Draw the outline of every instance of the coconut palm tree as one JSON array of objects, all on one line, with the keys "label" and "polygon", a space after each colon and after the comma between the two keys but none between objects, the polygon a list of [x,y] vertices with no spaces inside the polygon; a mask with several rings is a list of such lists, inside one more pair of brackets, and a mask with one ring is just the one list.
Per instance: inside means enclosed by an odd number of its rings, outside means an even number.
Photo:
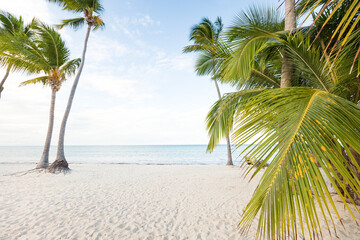
[{"label": "coconut palm tree", "polygon": [[[286,238],[292,235],[296,238],[300,222],[301,234],[305,236],[304,230],[306,225],[310,239],[318,237],[322,234],[317,214],[324,215],[328,227],[337,228],[330,213],[331,207],[335,212],[339,220],[341,219],[323,178],[328,178],[344,203],[345,207],[352,213],[347,201],[354,203],[360,196],[360,159],[359,155],[360,149],[360,107],[353,103],[358,101],[357,86],[359,81],[355,73],[349,74],[355,51],[343,51],[338,58],[324,57],[322,45],[313,44],[310,38],[304,38],[302,29],[295,37],[283,31],[269,31],[270,27],[265,21],[262,27],[255,21],[247,21],[248,25],[231,27],[227,35],[234,52],[224,64],[223,79],[227,81],[239,81],[242,87],[239,91],[227,94],[213,106],[207,118],[209,133],[217,138],[225,135],[229,128],[233,128],[233,142],[237,148],[251,139],[255,140],[243,152],[249,157],[256,160],[255,164],[246,169],[246,174],[256,175],[265,164],[269,163],[252,198],[246,207],[239,225],[242,232],[246,232],[255,217],[259,214],[258,236],[271,239]],[[294,63],[291,79],[292,88],[279,88],[281,77],[280,71],[283,52],[286,52],[290,60]],[[358,39],[355,35],[349,42],[356,45]],[[315,201],[320,206],[320,214],[315,209]],[[209,141],[209,147],[213,149],[215,141]]]},{"label": "coconut palm tree", "polygon": [[54,114],[56,95],[57,91],[59,91],[63,82],[70,76],[74,74],[80,63],[80,59],[69,60],[70,52],[66,46],[59,33],[49,26],[43,23],[37,23],[33,28],[35,32],[31,39],[24,37],[23,39],[17,38],[7,45],[10,53],[15,52],[16,54],[2,55],[8,65],[14,66],[17,70],[22,70],[29,73],[44,74],[41,76],[22,82],[21,85],[36,84],[40,83],[51,88],[52,89],[48,129],[43,151],[41,158],[37,165],[37,168],[47,168],[49,165],[49,153],[54,121]]},{"label": "coconut palm tree", "polygon": [[[9,35],[12,37],[14,37],[20,34],[25,36],[30,37],[32,33],[32,28],[34,25],[35,20],[33,19],[31,23],[27,25],[25,25],[23,20],[21,16],[18,18],[11,14],[7,12],[0,12],[0,38],[5,35]],[[0,83],[0,97],[1,99],[1,94],[4,88],[5,81],[6,81],[12,69],[12,68],[11,64],[7,66],[3,66],[6,67],[6,72],[3,78]],[[5,48],[4,51],[8,51]],[[16,53],[11,53],[14,54]]]},{"label": "coconut palm tree", "polygon": [[[193,45],[186,46],[183,51],[184,53],[195,52],[200,52],[200,56],[198,62],[196,70],[199,75],[211,74],[214,81],[217,92],[219,99],[221,99],[221,93],[217,81],[218,76],[216,72],[218,71],[217,67],[219,64],[219,59],[217,58],[218,52],[222,50],[223,47],[220,41],[220,35],[223,29],[223,25],[222,21],[219,16],[213,24],[208,18],[203,18],[201,22],[193,27],[191,31],[190,37],[190,41],[194,41]],[[227,145],[227,154],[228,156],[227,165],[233,165],[232,158],[231,146],[229,134],[228,133],[226,137]]]},{"label": "coconut palm tree", "polygon": [[89,36],[92,29],[95,30],[104,27],[104,23],[100,17],[100,16],[94,14],[100,14],[103,10],[100,0],[49,0],[47,1],[56,3],[60,6],[65,10],[70,11],[76,13],[83,13],[85,16],[76,18],[63,20],[62,24],[59,25],[60,28],[67,26],[73,27],[75,29],[79,28],[86,23],[87,25],[87,30],[85,38],[83,50],[81,58],[81,62],[72,87],[68,102],[62,122],[60,130],[56,160],[52,164],[49,168],[49,171],[54,172],[68,169],[68,164],[65,157],[64,148],[64,144],[65,130],[67,122],[76,90],[83,68],[85,61],[85,57]]}]

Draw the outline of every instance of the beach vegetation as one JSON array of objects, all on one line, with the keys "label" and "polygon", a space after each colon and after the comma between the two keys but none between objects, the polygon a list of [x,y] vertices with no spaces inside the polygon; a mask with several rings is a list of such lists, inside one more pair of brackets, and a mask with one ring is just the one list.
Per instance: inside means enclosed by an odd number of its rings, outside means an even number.
[{"label": "beach vegetation", "polygon": [[48,129],[43,151],[41,158],[37,165],[37,168],[47,168],[49,165],[49,152],[53,129],[56,94],[60,89],[63,82],[69,77],[74,74],[80,63],[80,58],[70,60],[70,53],[59,33],[52,27],[38,21],[33,21],[32,25],[33,33],[31,37],[25,36],[19,36],[14,38],[8,34],[8,38],[2,37],[3,44],[10,53],[17,53],[15,54],[3,54],[2,57],[3,62],[9,66],[13,66],[17,69],[28,73],[42,75],[35,78],[27,80],[21,83],[21,86],[32,84],[40,84],[51,87],[51,98]]},{"label": "beach vegetation", "polygon": [[[35,18],[29,24],[25,24],[21,16],[17,17],[7,12],[0,12],[0,39],[5,39],[10,42],[19,37],[30,37],[32,34],[32,29],[35,23]],[[0,83],[0,99],[3,89],[4,91],[4,85],[9,76],[11,71],[19,70],[15,66],[11,65],[7,65],[7,62],[0,59],[0,63],[2,67],[6,68],[6,72],[2,79]],[[4,41],[2,41],[2,45],[0,50],[3,55],[15,55],[17,52],[10,52],[6,45]]]},{"label": "beach vegetation", "polygon": [[[192,27],[190,35],[190,41],[193,41],[193,44],[186,46],[183,50],[184,53],[196,52],[199,55],[197,61],[196,67],[196,71],[198,75],[211,75],[215,85],[217,93],[219,100],[222,97],[218,83],[219,74],[218,76],[219,69],[217,68],[222,67],[221,60],[225,58],[219,58],[219,52],[226,49],[226,45],[219,39],[223,29],[223,25],[222,21],[219,16],[213,24],[208,18],[203,18],[200,23]],[[225,138],[227,143],[227,157],[228,157],[226,165],[233,165],[232,156],[230,137],[228,133]]]},{"label": "beach vegetation", "polygon": [[60,129],[59,138],[57,148],[57,153],[56,160],[50,165],[49,170],[51,172],[57,172],[69,169],[67,160],[66,160],[64,148],[65,134],[66,126],[79,80],[84,66],[87,47],[89,37],[91,31],[103,28],[105,25],[100,15],[104,10],[100,0],[47,0],[51,2],[58,4],[63,10],[72,12],[78,14],[83,14],[83,16],[75,18],[63,20],[61,24],[58,25],[59,29],[68,26],[78,30],[81,27],[86,24],[87,28],[86,34],[84,42],[83,51],[81,57],[81,62],[77,72],[72,86],[67,105],[63,118]]},{"label": "beach vegetation", "polygon": [[[310,1],[315,8],[317,2],[328,8],[320,13],[313,26],[295,28],[293,19],[287,24],[287,18],[274,9],[253,7],[239,14],[232,25],[225,31],[222,40],[228,51],[217,51],[217,58],[222,59],[218,74],[222,82],[232,84],[238,91],[226,94],[212,106],[207,117],[207,126],[210,137],[208,150],[212,151],[219,141],[231,133],[233,143],[237,148],[251,142],[242,153],[249,159],[255,159],[254,165],[247,165],[244,160],[244,174],[252,178],[259,173],[265,164],[269,164],[262,176],[257,188],[245,209],[239,224],[240,233],[246,233],[257,216],[258,220],[257,237],[272,239],[296,237],[300,234],[311,239],[321,238],[322,232],[320,216],[324,216],[328,230],[334,229],[336,235],[337,222],[343,224],[326,181],[329,181],[346,208],[356,220],[354,213],[359,211],[356,205],[360,203],[360,141],[359,75],[353,67],[359,64],[357,51],[359,44],[358,8],[351,8],[356,1],[334,1],[332,5],[325,3],[330,1]],[[345,28],[350,28],[351,35],[338,38],[343,44],[332,44],[330,51],[326,46],[330,39],[323,34],[325,21],[335,10],[338,2],[342,2],[341,11],[357,11],[352,18],[339,15],[332,25],[327,27],[326,31],[341,34],[337,28],[345,18],[350,22]],[[292,11],[299,13],[292,1],[285,1],[285,5],[291,2]]]}]

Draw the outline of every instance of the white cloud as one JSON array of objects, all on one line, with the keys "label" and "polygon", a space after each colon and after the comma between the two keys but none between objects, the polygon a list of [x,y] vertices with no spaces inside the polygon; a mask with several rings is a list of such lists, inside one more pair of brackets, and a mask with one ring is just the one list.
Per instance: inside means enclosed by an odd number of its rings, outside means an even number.
[{"label": "white cloud", "polygon": [[160,52],[156,58],[155,62],[147,67],[147,71],[153,73],[158,73],[171,70],[174,71],[180,71],[193,72],[194,60],[195,59],[191,56],[187,55],[177,55],[173,56],[167,55],[164,53]]},{"label": "white cloud", "polygon": [[[156,26],[160,25],[160,21],[156,21],[152,19],[149,15],[142,15],[138,14],[138,16],[134,17],[129,17],[115,18],[113,22],[110,25],[113,31],[119,31],[132,38],[136,36],[140,36],[142,34],[142,30],[140,29],[145,28],[151,26]],[[158,30],[153,33],[160,33],[162,32]]]},{"label": "white cloud", "polygon": [[25,0],[5,0],[1,2],[1,10],[9,12],[16,15],[21,15],[28,23],[34,17],[46,22],[51,22],[52,18],[48,7],[48,3],[45,2],[47,1],[41,0],[31,0],[33,1]]},{"label": "white cloud", "polygon": [[102,74],[100,73],[91,73],[89,74],[84,74],[83,78],[86,79],[87,84],[90,84],[89,88],[90,87],[97,90],[98,91],[102,91],[107,93],[114,97],[119,98],[128,98],[132,95],[136,94],[136,85],[135,87],[136,82],[133,80],[124,79],[124,78],[116,76],[116,74],[106,73]]},{"label": "white cloud", "polygon": [[117,40],[102,36],[99,34],[92,34],[91,38],[88,45],[87,54],[87,59],[91,59],[92,62],[100,62],[109,61],[115,57],[120,57],[124,56],[129,53],[129,52],[126,46],[117,41]]}]

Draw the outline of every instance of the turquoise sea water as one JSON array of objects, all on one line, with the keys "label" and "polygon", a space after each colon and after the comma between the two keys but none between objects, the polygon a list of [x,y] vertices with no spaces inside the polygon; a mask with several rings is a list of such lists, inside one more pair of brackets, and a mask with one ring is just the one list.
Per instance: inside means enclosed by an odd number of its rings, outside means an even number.
[{"label": "turquoise sea water", "polygon": [[[179,165],[201,164],[210,165],[226,165],[227,157],[226,145],[219,145],[212,154],[206,153],[206,145],[144,145],[142,146],[66,146],[65,150],[68,163],[97,163],[120,164],[174,164]],[[42,146],[0,146],[0,163],[35,163],[40,159],[42,152]],[[241,148],[233,153],[233,158],[234,164],[239,164],[243,158],[239,155]],[[50,153],[50,162],[53,161],[56,155],[56,148],[52,146]]]}]

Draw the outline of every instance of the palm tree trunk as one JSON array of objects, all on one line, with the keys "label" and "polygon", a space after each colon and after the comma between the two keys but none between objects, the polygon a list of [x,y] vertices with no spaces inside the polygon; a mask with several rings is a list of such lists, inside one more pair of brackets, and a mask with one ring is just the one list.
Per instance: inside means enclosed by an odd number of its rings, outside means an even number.
[{"label": "palm tree trunk", "polygon": [[[293,73],[293,64],[286,51],[283,52],[282,72],[280,88],[290,87],[292,86],[291,81]],[[285,0],[285,31],[290,31],[296,28],[296,23],[295,4],[295,0]]]},{"label": "palm tree trunk", "polygon": [[49,153],[52,135],[53,130],[54,118],[55,103],[56,97],[56,90],[54,89],[52,89],[51,102],[50,107],[49,122],[47,135],[44,147],[42,156],[38,164],[37,164],[36,168],[47,168],[49,165]]},{"label": "palm tree trunk", "polygon": [[3,90],[3,86],[9,75],[10,71],[10,67],[8,67],[6,73],[3,78],[1,82],[0,83],[0,100],[1,98],[1,94]]},{"label": "palm tree trunk", "polygon": [[[226,136],[227,146],[227,154],[228,158],[226,166],[227,165],[233,165],[232,157],[231,144],[229,134]],[[214,74],[214,80],[218,95],[219,99],[221,99],[221,95],[219,87],[217,82],[215,78],[215,72]]]},{"label": "palm tree trunk", "polygon": [[54,173],[59,171],[68,170],[69,170],[67,161],[66,160],[64,152],[64,139],[66,126],[69,115],[74,97],[77,86],[79,81],[84,64],[88,41],[91,29],[91,25],[88,25],[87,31],[85,39],[84,44],[82,55],[81,62],[72,87],[65,112],[62,122],[60,130],[59,138],[58,142],[57,155],[55,162],[51,164],[50,168],[49,166],[49,171]]}]

